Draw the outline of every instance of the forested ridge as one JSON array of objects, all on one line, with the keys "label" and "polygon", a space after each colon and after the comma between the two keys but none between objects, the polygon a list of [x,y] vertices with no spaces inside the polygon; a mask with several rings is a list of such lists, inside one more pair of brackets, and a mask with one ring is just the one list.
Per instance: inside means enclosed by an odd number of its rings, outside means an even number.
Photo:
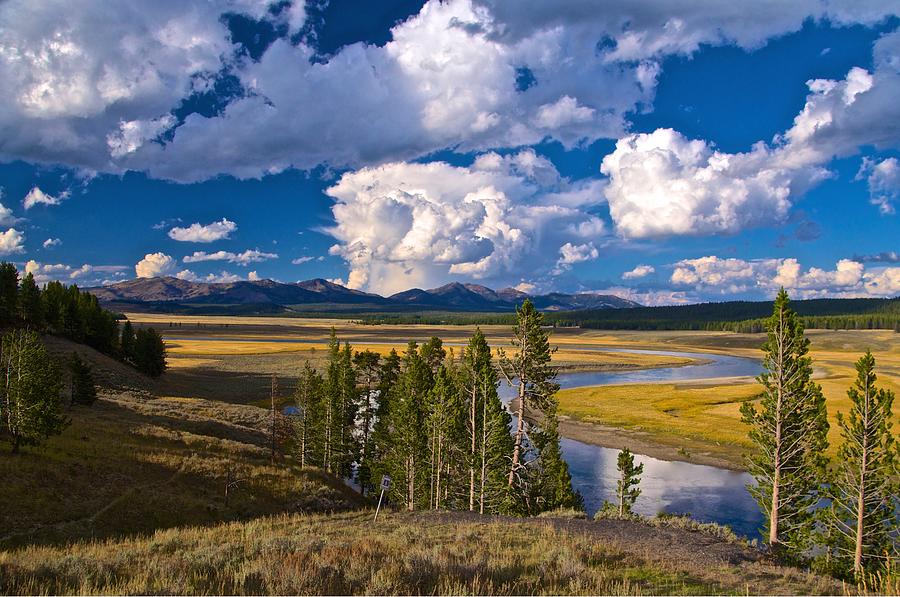
[{"label": "forested ridge", "polygon": [[53,334],[89,346],[102,353],[132,365],[148,375],[157,376],[165,370],[165,350],[161,335],[154,328],[140,328],[135,330],[127,320],[120,328],[120,322],[124,317],[102,307],[96,296],[73,285],[68,286],[56,281],[50,281],[41,288],[30,271],[20,278],[18,270],[11,262],[0,263],[0,328],[5,330],[20,328],[39,333]]},{"label": "forested ridge", "polygon": [[[618,330],[689,330],[749,332],[756,333],[764,331],[766,319],[771,312],[773,303],[768,301],[728,301],[730,302],[620,309],[603,309],[545,313],[546,324],[558,327],[575,327]],[[792,303],[806,329],[892,329],[900,332],[900,298],[859,298],[855,299],[819,299],[799,300]],[[357,318],[362,322],[372,324],[408,323],[466,325],[511,324],[516,316],[509,314],[485,313],[445,313],[389,314],[369,315]]]}]

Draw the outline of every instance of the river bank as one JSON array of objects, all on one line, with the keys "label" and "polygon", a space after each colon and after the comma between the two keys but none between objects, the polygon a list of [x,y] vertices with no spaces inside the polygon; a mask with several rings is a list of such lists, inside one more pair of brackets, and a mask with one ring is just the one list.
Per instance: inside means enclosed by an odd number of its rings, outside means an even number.
[{"label": "river bank", "polygon": [[[637,429],[628,429],[600,423],[584,421],[562,414],[559,417],[559,430],[561,437],[596,446],[617,450],[626,448],[634,453],[665,461],[675,461],[720,468],[735,471],[744,471],[743,447],[736,445],[719,445],[682,436],[670,437]],[[539,413],[526,414],[526,419],[530,424],[541,425],[542,419]],[[509,404],[510,412],[515,413],[518,407],[517,400],[513,399]]]}]

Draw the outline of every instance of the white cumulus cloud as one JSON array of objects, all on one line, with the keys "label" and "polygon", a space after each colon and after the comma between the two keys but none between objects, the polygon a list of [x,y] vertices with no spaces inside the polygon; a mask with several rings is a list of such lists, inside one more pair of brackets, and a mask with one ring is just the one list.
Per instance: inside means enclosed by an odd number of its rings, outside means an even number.
[{"label": "white cumulus cloud", "polygon": [[[418,163],[394,163],[347,173],[325,192],[335,200],[333,211],[336,225],[327,231],[339,241],[330,252],[345,259],[350,268],[348,286],[385,293],[443,283],[449,277],[474,278],[501,284],[518,278],[516,271],[525,266],[536,274],[547,274],[555,267],[560,248],[569,243],[579,247],[594,240],[604,230],[601,222],[582,208],[599,200],[599,190],[594,179],[572,182],[560,176],[552,164],[529,149],[509,157],[491,153],[479,155],[470,167],[455,167],[443,162]],[[554,200],[561,193],[569,199],[564,205]]]},{"label": "white cumulus cloud", "polygon": [[224,218],[221,220],[205,225],[198,223],[194,223],[187,227],[174,227],[168,232],[168,236],[174,240],[186,242],[209,243],[230,238],[230,234],[236,231],[237,227],[236,223]]},{"label": "white cumulus cloud", "polygon": [[146,278],[158,277],[170,275],[176,271],[177,263],[173,257],[160,252],[146,254],[135,266],[135,272],[137,277]]},{"label": "white cumulus cloud", "polygon": [[649,265],[639,265],[632,269],[632,270],[622,273],[622,278],[626,280],[643,278],[653,273],[656,271],[654,267]]},{"label": "white cumulus cloud", "polygon": [[[265,0],[213,0],[197,2],[122,0],[113,12],[102,0],[9,0],[0,4],[0,128],[6,132],[0,156],[115,173],[133,169],[176,180],[195,181],[226,173],[243,178],[323,164],[341,168],[417,158],[448,147],[465,152],[533,144],[549,137],[569,147],[601,138],[616,138],[627,129],[627,117],[652,103],[662,60],[673,54],[689,55],[706,45],[736,44],[752,50],[768,40],[800,29],[806,19],[827,20],[836,25],[873,24],[894,11],[887,3],[805,0],[767,5],[722,2],[662,3],[656,0],[598,3],[585,0],[533,3],[498,0],[428,0],[417,14],[392,28],[390,40],[382,46],[354,42],[325,57],[297,36],[306,19],[305,2],[295,0],[273,11]],[[272,43],[257,61],[244,56],[227,28],[224,13],[239,13],[285,27],[288,35]],[[218,115],[191,114],[179,122],[172,114],[195,93],[214,89],[216,73],[228,71],[242,86]]]},{"label": "white cumulus cloud", "polygon": [[24,252],[24,245],[25,237],[24,233],[14,228],[9,228],[4,232],[0,232],[0,255],[9,255]]},{"label": "white cumulus cloud", "polygon": [[37,205],[45,205],[52,206],[59,205],[61,202],[69,197],[69,191],[62,192],[55,196],[50,195],[41,190],[39,187],[35,186],[27,193],[23,201],[23,207],[26,211]]},{"label": "white cumulus cloud", "polygon": [[58,238],[48,238],[43,242],[42,246],[47,249],[62,245],[62,241]]},{"label": "white cumulus cloud", "polygon": [[681,260],[675,264],[670,280],[675,287],[692,287],[698,291],[724,295],[751,292],[761,292],[769,296],[780,287],[784,287],[793,295],[803,298],[831,296],[839,297],[892,296],[900,292],[900,267],[881,267],[867,270],[862,263],[849,259],[839,260],[831,270],[814,267],[804,269],[797,259],[789,258],[748,260],[707,256],[701,258]]},{"label": "white cumulus cloud", "polygon": [[256,263],[278,258],[278,254],[263,252],[257,249],[249,249],[239,253],[220,251],[210,253],[199,251],[183,258],[183,263],[194,263],[210,261],[226,261],[244,266],[247,266],[252,263]]},{"label": "white cumulus cloud", "polygon": [[[900,147],[900,71],[900,32],[883,36],[874,47],[875,68],[873,73],[854,66],[843,80],[808,80],[809,93],[791,128],[768,144],[761,141],[744,153],[727,153],[702,140],[692,140],[669,128],[619,138],[615,151],[604,158],[600,170],[610,178],[605,193],[618,234],[630,238],[735,233],[747,228],[784,222],[796,200],[813,185],[831,175],[824,167],[836,156],[850,155],[869,145],[882,149]],[[882,192],[879,204],[891,210],[891,203]],[[882,166],[887,176],[892,166]]]},{"label": "white cumulus cloud", "polygon": [[900,163],[896,158],[890,157],[879,162],[869,158],[864,158],[862,165],[857,175],[857,179],[866,179],[870,195],[870,202],[878,207],[881,214],[886,215],[893,215],[896,211],[895,204],[900,196]]}]

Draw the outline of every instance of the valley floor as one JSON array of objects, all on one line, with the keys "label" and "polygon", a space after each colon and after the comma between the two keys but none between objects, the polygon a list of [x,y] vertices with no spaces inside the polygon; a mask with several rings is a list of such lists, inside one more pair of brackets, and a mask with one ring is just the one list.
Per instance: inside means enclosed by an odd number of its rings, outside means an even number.
[{"label": "valley floor", "polygon": [[[46,338],[51,352],[61,358],[75,351],[92,364],[103,391],[94,407],[73,407],[68,413],[73,423],[61,435],[16,457],[0,449],[0,593],[566,593],[579,594],[842,593],[845,589],[828,579],[768,563],[757,551],[719,535],[655,522],[485,518],[465,514],[388,512],[373,525],[371,504],[339,480],[311,468],[300,469],[289,457],[270,463],[268,402],[272,372],[278,375],[281,405],[288,403],[298,368],[323,356],[321,348],[229,353],[211,341],[186,352],[173,346],[170,372],[153,381],[92,350],[55,338]],[[626,435],[640,433],[662,446],[661,437],[686,438],[708,423],[709,412],[748,398],[740,383],[700,388],[652,388],[661,396],[647,401],[614,386],[609,396],[584,393],[566,416],[590,419],[599,405],[631,404],[631,410],[619,407],[620,420],[603,410],[598,421]],[[563,349],[594,343],[611,346],[754,354],[761,336],[670,334],[610,334],[564,332],[554,338]],[[898,360],[896,339],[873,332],[870,336],[822,335],[814,340],[829,398],[846,382],[861,339],[871,339],[876,356],[884,353],[882,379],[896,385]],[[359,350],[380,336],[369,326],[351,340]],[[392,330],[381,345],[401,347],[409,330]],[[455,328],[443,336],[461,344],[472,330]],[[715,443],[714,437],[699,437],[697,451]],[[654,409],[662,413],[655,429],[647,421]],[[498,345],[508,329],[490,330]],[[442,330],[417,330],[413,337],[427,337]],[[667,425],[667,415],[683,426]],[[666,447],[677,457],[676,442]],[[633,360],[624,366],[647,366]]]}]

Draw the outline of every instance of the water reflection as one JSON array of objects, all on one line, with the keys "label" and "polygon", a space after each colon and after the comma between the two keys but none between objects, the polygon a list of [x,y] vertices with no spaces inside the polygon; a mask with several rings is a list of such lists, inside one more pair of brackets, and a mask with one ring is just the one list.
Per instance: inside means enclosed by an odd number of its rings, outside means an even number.
[{"label": "water reflection", "polygon": [[[667,461],[636,454],[635,462],[645,464],[640,487],[642,492],[635,505],[635,512],[651,516],[663,511],[674,514],[688,514],[696,520],[728,525],[737,533],[752,538],[756,538],[763,523],[763,515],[745,487],[753,480],[748,474],[719,468],[676,461]],[[603,352],[623,352],[686,357],[710,361],[700,365],[630,371],[571,373],[560,374],[557,380],[563,388],[630,383],[659,383],[739,376],[756,376],[760,371],[760,363],[748,358],[701,353],[602,348]],[[575,488],[584,498],[586,511],[591,515],[598,510],[604,501],[614,501],[617,476],[616,463],[618,450],[588,444],[564,437],[561,444],[563,455],[569,466]],[[500,386],[501,397],[508,402],[514,395],[514,389],[508,386]]]},{"label": "water reflection", "polygon": [[[636,454],[635,463],[645,464],[640,486],[641,494],[635,505],[635,512],[651,517],[662,511],[674,514],[688,514],[699,521],[726,524],[742,535],[755,538],[763,522],[762,514],[745,487],[753,480],[748,474],[719,468],[676,461],[666,461]],[[563,455],[569,465],[574,487],[583,496],[586,510],[591,516],[606,501],[614,502],[617,477],[616,463],[618,450],[591,445],[563,437],[561,444]]]}]

